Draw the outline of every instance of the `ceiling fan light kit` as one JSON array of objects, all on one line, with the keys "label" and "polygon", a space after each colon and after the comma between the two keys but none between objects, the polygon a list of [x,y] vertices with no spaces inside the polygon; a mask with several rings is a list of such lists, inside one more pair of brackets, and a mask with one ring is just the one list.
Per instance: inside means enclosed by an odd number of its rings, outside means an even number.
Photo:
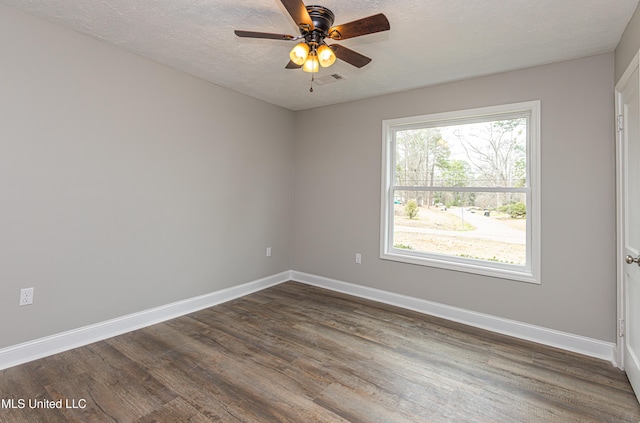
[{"label": "ceiling fan light kit", "polygon": [[332,11],[322,6],[313,5],[305,6],[302,0],[280,0],[297,25],[300,32],[299,36],[236,30],[235,34],[240,37],[270,39],[290,41],[299,41],[289,53],[290,62],[286,65],[286,69],[297,69],[302,68],[304,72],[317,73],[320,67],[331,67],[338,58],[358,68],[360,68],[369,63],[372,59],[338,44],[327,45],[324,38],[329,38],[337,41],[378,32],[389,30],[390,26],[388,19],[382,13],[333,27],[335,16]]},{"label": "ceiling fan light kit", "polygon": [[302,66],[303,71],[315,73],[319,71],[319,66],[324,67],[329,67],[335,63],[336,59],[336,55],[331,48],[324,44],[318,47],[304,43],[299,43],[290,51],[290,58],[293,63],[299,66]]}]

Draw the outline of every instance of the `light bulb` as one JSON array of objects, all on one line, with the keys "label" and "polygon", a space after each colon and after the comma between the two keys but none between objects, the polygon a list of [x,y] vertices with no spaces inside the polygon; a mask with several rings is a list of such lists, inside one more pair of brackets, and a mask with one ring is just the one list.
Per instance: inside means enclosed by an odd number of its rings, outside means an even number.
[{"label": "light bulb", "polygon": [[318,59],[320,66],[324,67],[328,67],[334,64],[336,60],[336,55],[330,47],[326,45],[322,45],[318,48],[317,53]]},{"label": "light bulb", "polygon": [[300,66],[304,64],[308,56],[309,52],[309,46],[303,42],[298,44],[291,50],[290,54],[290,58],[293,63]]},{"label": "light bulb", "polygon": [[303,65],[303,71],[311,73],[317,73],[319,69],[319,63],[317,55],[313,51],[307,58]]}]

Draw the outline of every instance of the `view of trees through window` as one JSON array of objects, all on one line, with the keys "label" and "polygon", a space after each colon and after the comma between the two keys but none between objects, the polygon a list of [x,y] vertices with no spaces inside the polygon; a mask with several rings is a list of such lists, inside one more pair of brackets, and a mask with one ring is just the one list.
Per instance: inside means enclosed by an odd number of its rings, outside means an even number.
[{"label": "view of trees through window", "polygon": [[393,248],[525,266],[527,258],[527,117],[516,117],[506,119],[395,131],[395,168],[393,186],[394,213],[393,218]]}]

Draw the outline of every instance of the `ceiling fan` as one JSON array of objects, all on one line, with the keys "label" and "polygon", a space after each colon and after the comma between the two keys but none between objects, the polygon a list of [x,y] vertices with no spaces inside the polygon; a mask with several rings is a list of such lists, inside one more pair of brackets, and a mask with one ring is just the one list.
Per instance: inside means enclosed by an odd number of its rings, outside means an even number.
[{"label": "ceiling fan", "polygon": [[301,41],[290,51],[290,62],[286,65],[286,69],[297,69],[302,68],[306,72],[317,73],[320,67],[330,67],[338,58],[358,68],[362,67],[371,62],[370,58],[338,44],[327,45],[324,38],[329,38],[337,41],[388,30],[390,26],[389,22],[385,15],[381,13],[340,25],[333,26],[335,17],[332,11],[325,7],[315,5],[305,6],[302,0],[280,0],[299,28],[300,35],[296,36],[291,35],[235,30],[235,34],[240,37],[282,40],[289,41]]}]

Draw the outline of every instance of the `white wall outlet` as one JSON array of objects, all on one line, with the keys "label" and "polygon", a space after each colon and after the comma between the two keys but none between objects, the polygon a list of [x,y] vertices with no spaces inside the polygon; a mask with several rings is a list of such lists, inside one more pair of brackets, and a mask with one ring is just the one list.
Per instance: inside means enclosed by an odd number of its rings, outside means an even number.
[{"label": "white wall outlet", "polygon": [[271,247],[267,247],[266,250],[266,257],[271,257],[272,253],[271,251]]},{"label": "white wall outlet", "polygon": [[19,306],[23,306],[33,304],[34,288],[32,287],[30,288],[25,288],[21,289],[20,294]]},{"label": "white wall outlet", "polygon": [[361,253],[356,253],[355,258],[355,263],[357,264],[361,264],[362,262],[362,258]]}]

